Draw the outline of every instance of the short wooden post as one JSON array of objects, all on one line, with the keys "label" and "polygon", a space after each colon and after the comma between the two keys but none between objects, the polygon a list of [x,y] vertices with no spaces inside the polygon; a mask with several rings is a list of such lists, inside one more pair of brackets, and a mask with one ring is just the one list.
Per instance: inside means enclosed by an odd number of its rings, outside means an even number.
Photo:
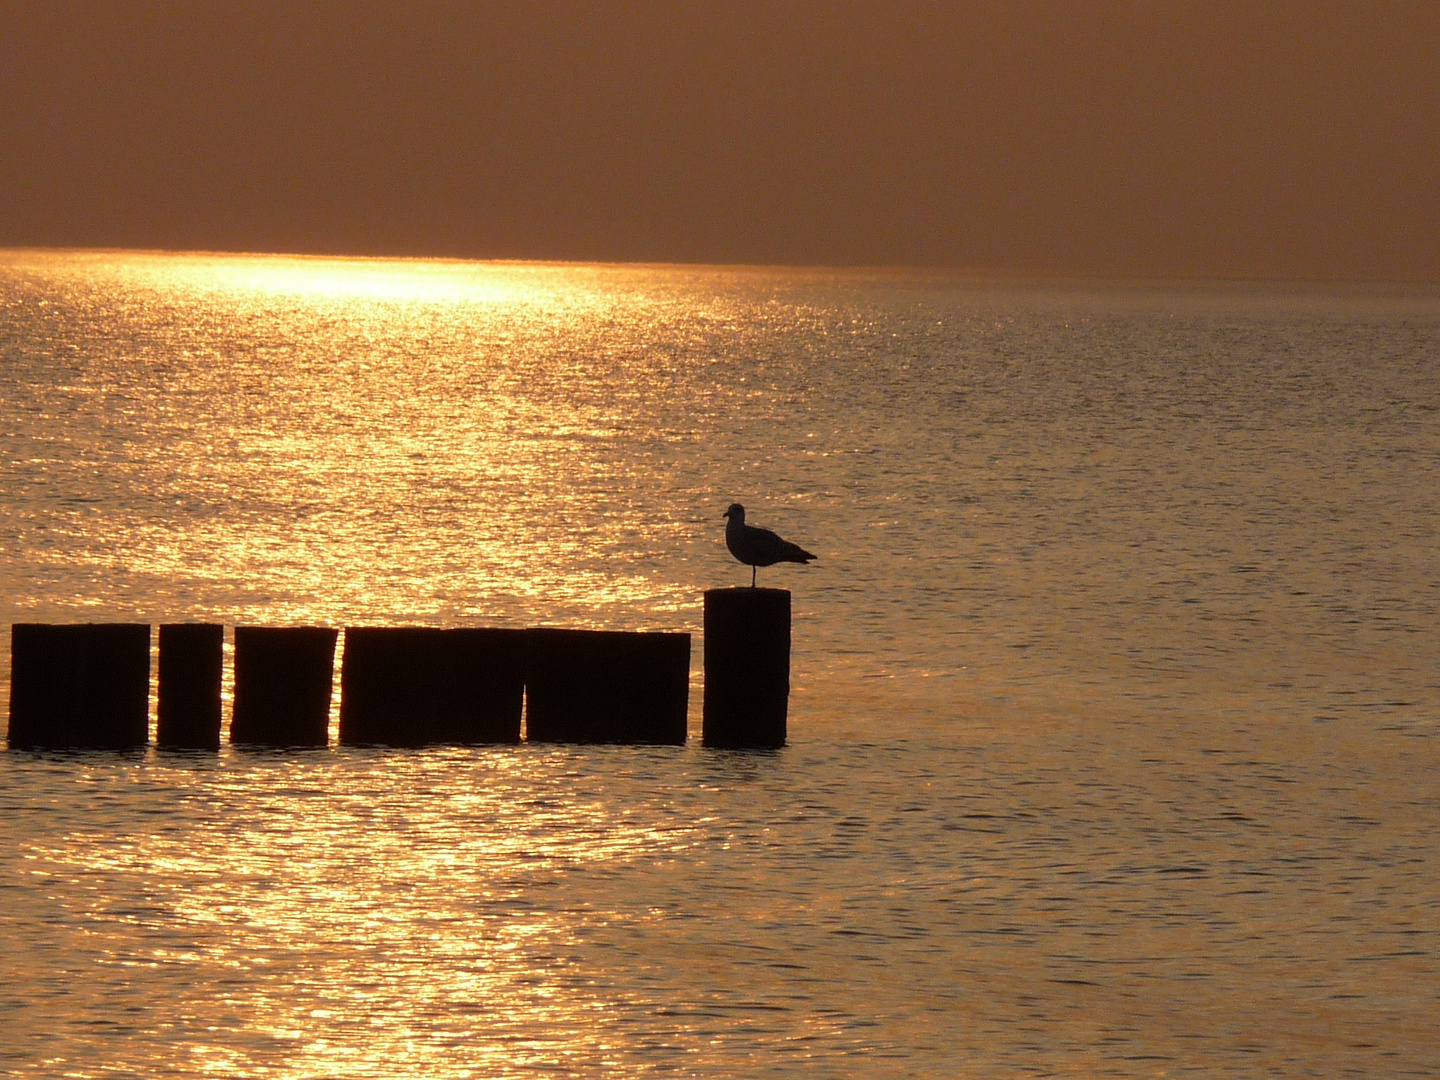
[{"label": "short wooden post", "polygon": [[339,737],[341,743],[410,746],[439,743],[471,744],[520,742],[524,686],[525,635],[523,630],[482,628],[347,627],[342,669]]},{"label": "short wooden post", "polygon": [[230,742],[275,746],[322,747],[328,744],[329,711],[333,684],[334,654],[338,630],[318,627],[237,627],[235,631],[235,691]]},{"label": "short wooden post", "polygon": [[690,635],[685,633],[642,633],[540,628],[526,631],[528,648],[526,672],[526,736],[529,741],[546,742],[684,744],[687,736]]},{"label": "short wooden post", "polygon": [[150,662],[150,627],[146,624],[16,624],[12,626],[11,653],[12,658],[8,742],[12,748],[66,747],[116,749],[146,745],[149,740],[148,698]]},{"label": "short wooden post", "polygon": [[221,694],[224,628],[221,624],[201,623],[197,624],[162,624],[159,629],[157,745],[163,748],[217,750],[220,745],[221,721]]}]

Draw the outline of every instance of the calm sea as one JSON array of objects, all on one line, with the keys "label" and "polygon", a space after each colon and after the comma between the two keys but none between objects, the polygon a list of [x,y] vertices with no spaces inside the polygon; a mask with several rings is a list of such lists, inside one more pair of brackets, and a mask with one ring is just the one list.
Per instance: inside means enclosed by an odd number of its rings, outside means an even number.
[{"label": "calm sea", "polygon": [[[0,252],[0,695],[8,702],[8,625],[14,621],[175,620],[690,629],[697,641],[690,746],[95,754],[0,752],[0,1068],[14,1076],[567,1077],[1427,1076],[1440,1065],[1440,291],[1384,287],[1005,284],[939,276],[753,270]],[[821,558],[760,571],[760,584],[793,589],[796,615],[790,746],[776,753],[724,753],[698,746],[701,591],[750,578],[725,552],[721,514],[731,501]]]}]

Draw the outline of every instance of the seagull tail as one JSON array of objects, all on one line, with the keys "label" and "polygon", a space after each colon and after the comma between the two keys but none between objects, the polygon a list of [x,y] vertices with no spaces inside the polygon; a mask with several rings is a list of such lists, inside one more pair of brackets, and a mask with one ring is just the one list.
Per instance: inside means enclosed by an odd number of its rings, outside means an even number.
[{"label": "seagull tail", "polygon": [[790,542],[785,553],[786,560],[806,564],[819,557]]}]

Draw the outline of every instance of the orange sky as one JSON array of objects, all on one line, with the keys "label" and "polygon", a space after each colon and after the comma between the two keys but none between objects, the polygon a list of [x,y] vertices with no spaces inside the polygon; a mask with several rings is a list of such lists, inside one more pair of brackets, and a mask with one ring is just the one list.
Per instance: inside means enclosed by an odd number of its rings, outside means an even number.
[{"label": "orange sky", "polygon": [[442,3],[274,2],[162,4],[0,2],[0,245],[65,245],[578,259],[950,266],[1007,272],[1440,279],[1440,0],[1008,0],[937,3]]}]

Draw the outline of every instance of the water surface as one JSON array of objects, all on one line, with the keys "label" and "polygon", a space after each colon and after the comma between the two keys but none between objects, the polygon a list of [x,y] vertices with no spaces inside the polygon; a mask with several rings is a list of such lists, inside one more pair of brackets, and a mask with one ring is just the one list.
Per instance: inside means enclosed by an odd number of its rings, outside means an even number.
[{"label": "water surface", "polygon": [[879,1075],[1434,1075],[1440,1071],[1440,882],[1440,695],[1436,518],[1440,493],[1440,299],[1433,290],[1367,287],[1003,284],[932,275],[13,252],[0,261],[0,621],[127,619],[689,629],[699,637],[701,591],[749,578],[724,552],[722,511],[731,501],[821,556],[816,565],[761,570],[761,581],[796,594],[791,746],[772,755],[624,748],[0,755],[0,1062],[15,1075]]}]

